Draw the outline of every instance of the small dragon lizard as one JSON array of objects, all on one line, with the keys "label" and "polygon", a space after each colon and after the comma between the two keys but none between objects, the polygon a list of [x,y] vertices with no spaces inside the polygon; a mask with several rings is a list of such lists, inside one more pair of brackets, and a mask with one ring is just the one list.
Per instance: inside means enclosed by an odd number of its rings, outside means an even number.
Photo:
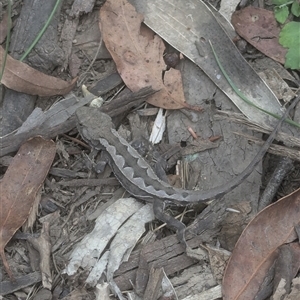
[{"label": "small dragon lizard", "polygon": [[116,177],[127,191],[136,198],[154,202],[153,207],[155,216],[160,220],[167,223],[167,225],[176,228],[179,241],[187,248],[184,232],[185,232],[185,225],[179,221],[163,212],[165,205],[174,205],[185,206],[191,204],[222,198],[225,194],[233,190],[249,176],[257,165],[261,160],[279,131],[283,122],[288,116],[289,111],[296,105],[300,98],[299,95],[285,112],[266,141],[246,169],[231,181],[225,184],[206,191],[194,191],[175,188],[163,181],[159,179],[150,166],[126,140],[122,138],[114,128],[111,118],[106,114],[97,109],[88,107],[80,107],[76,112],[78,130],[84,140],[92,147],[98,150],[102,150],[105,157]]}]

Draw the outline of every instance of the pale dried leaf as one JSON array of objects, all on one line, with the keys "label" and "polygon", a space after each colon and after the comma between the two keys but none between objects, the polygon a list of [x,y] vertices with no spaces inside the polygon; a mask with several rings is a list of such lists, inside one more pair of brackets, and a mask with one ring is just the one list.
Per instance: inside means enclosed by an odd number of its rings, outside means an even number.
[{"label": "pale dried leaf", "polygon": [[106,251],[95,264],[93,267],[93,268],[89,274],[87,280],[86,278],[86,283],[93,287],[97,285],[101,276],[105,270],[106,269],[109,258],[110,251]]},{"label": "pale dried leaf", "polygon": [[160,108],[157,115],[155,120],[153,126],[150,137],[149,141],[154,144],[156,144],[160,142],[165,131],[166,125],[166,115],[167,114],[163,115],[163,110]]},{"label": "pale dried leaf", "polygon": [[110,295],[109,285],[107,283],[103,283],[101,284],[97,284],[95,288],[95,290],[96,300],[109,300],[111,299],[109,295]]},{"label": "pale dried leaf", "polygon": [[[113,239],[110,246],[110,250],[105,253],[106,256],[105,261],[108,261],[106,274],[107,280],[111,286],[115,286],[114,292],[122,294],[121,293],[113,281],[114,272],[118,269],[122,262],[127,261],[131,252],[135,246],[137,242],[145,230],[145,224],[153,220],[154,216],[152,206],[151,204],[146,204],[148,205],[143,206],[136,212],[121,226],[116,235]],[[99,261],[95,264],[86,281],[90,286],[95,286],[97,283],[104,270],[103,265],[103,255]]]},{"label": "pale dried leaf", "polygon": [[112,242],[110,248],[110,252],[106,276],[107,276],[107,280],[113,288],[114,293],[118,294],[120,298],[121,292],[115,283],[113,279],[114,272],[118,269],[122,262],[127,261],[131,253],[137,242],[145,231],[145,224],[153,220],[154,219],[154,215],[152,207],[152,204],[147,204],[139,209],[129,220],[124,223],[120,229],[118,233]]},{"label": "pale dried leaf", "polygon": [[70,261],[66,269],[66,271],[69,276],[74,275],[79,267],[81,267],[86,270],[90,270],[98,260],[107,245],[125,220],[139,209],[143,204],[133,198],[127,198],[125,199],[120,199],[110,206],[97,218],[95,226],[92,232],[85,236],[79,244],[74,249],[70,257]]}]

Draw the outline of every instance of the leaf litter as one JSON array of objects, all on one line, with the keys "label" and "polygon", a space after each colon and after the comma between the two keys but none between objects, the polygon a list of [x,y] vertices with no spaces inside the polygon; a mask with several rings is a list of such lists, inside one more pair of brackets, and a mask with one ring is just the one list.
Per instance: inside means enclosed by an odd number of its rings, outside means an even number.
[{"label": "leaf litter", "polygon": [[[166,105],[166,103],[160,104],[162,103],[158,103],[158,106],[161,106],[165,108],[167,108],[165,107],[173,109],[179,104],[175,100],[176,105],[175,106],[171,97],[171,104],[167,103]],[[155,43],[153,42],[157,50],[157,53],[161,54],[164,50],[162,50],[162,46],[161,46],[160,42],[156,41]],[[161,88],[165,89],[166,88],[165,86],[161,87],[162,81],[159,83],[159,79],[157,83],[154,79],[154,84],[157,84],[157,87],[161,89]],[[163,66],[159,64],[159,73],[157,70],[157,74],[161,74],[165,71],[164,70]],[[184,102],[180,96],[180,101],[182,101],[182,103],[178,106],[181,107],[185,107]],[[130,54],[129,56],[126,56],[127,59],[132,63]],[[131,75],[129,71],[129,76],[125,71],[126,76],[130,79]],[[165,83],[167,82],[167,78],[165,76]],[[104,259],[108,254],[107,252],[104,256]],[[165,93],[170,93],[170,91],[168,91]],[[154,42],[155,38],[153,38],[153,40]],[[160,76],[156,76],[157,78]],[[171,77],[171,81],[172,83],[172,79]],[[168,100],[169,102],[169,98],[167,98]],[[155,105],[155,101],[153,104]],[[132,85],[134,84],[132,83],[131,83]],[[135,88],[134,85],[133,88]]]}]

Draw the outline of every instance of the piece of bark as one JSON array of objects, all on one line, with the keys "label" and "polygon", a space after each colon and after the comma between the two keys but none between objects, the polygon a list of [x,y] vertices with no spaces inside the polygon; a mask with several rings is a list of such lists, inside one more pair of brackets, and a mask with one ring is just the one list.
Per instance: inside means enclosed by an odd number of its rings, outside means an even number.
[{"label": "piece of bark", "polygon": [[53,106],[47,111],[43,112],[40,108],[36,108],[23,124],[17,131],[0,138],[0,157],[17,150],[23,142],[32,137],[38,135],[48,138],[53,138],[59,134],[64,133],[74,128],[76,125],[75,117],[72,115],[75,113],[76,109],[90,102],[95,97],[91,95],[84,98],[79,99],[74,95],[70,94],[67,98],[59,102]]},{"label": "piece of bark", "polygon": [[[196,263],[196,261],[189,257],[185,254],[183,246],[178,242],[176,235],[174,235],[163,239],[147,245],[143,248],[144,256],[148,263],[150,267],[156,267],[154,268],[164,267],[164,270],[167,275],[173,274],[181,271]],[[114,280],[115,282],[121,290],[131,289],[132,287],[130,282],[134,282],[136,277],[137,268],[139,263],[140,250],[135,250],[131,255],[128,262],[123,263],[119,269],[115,274]],[[197,247],[201,242],[200,236],[194,237],[188,234],[187,239],[189,246],[193,247]]]},{"label": "piece of bark", "polygon": [[[178,241],[177,237],[175,234],[159,240],[147,245],[142,249],[144,258],[148,263],[149,266],[158,268],[163,265],[166,275],[174,274],[184,270],[197,263],[197,261],[187,256],[182,246]],[[222,222],[224,222],[223,217],[225,218],[228,213],[226,210],[226,205],[220,201],[210,204],[199,216],[192,225],[187,228],[186,238],[189,246],[193,248],[198,247],[202,243],[213,243],[215,237],[220,233]],[[121,290],[132,289],[131,281],[133,283],[137,275],[137,268],[139,267],[140,249],[132,252],[128,262],[123,263],[119,269],[115,274],[114,280],[115,282]],[[202,259],[208,260],[208,256]]]},{"label": "piece of bark", "polygon": [[0,285],[0,295],[4,296],[5,295],[10,294],[21,289],[32,285],[41,281],[41,273],[39,272],[36,272],[28,274],[18,277],[15,278],[15,281],[2,281]]},{"label": "piece of bark", "polygon": [[148,284],[146,288],[145,293],[143,298],[144,300],[148,300],[157,299],[161,286],[163,275],[163,269],[162,267],[158,268],[153,268],[155,267],[151,268],[150,273]]},{"label": "piece of bark", "polygon": [[149,266],[147,261],[144,255],[144,251],[142,250],[140,253],[138,268],[136,274],[135,288],[135,292],[141,297],[144,293],[145,289],[146,289],[149,278]]},{"label": "piece of bark", "polygon": [[157,91],[155,91],[150,87],[146,87],[137,92],[132,92],[128,89],[127,89],[120,95],[112,101],[111,102],[104,105],[101,109],[103,112],[108,114],[112,117],[114,117],[118,115],[127,111],[133,107],[136,107],[145,101],[145,97],[146,98],[150,95],[154,94]]},{"label": "piece of bark", "polygon": [[[33,0],[29,0],[24,2],[21,13],[19,17],[16,25],[13,30],[10,47],[12,57],[19,59],[29,47],[36,37],[42,27],[46,22],[57,0],[46,1],[43,5]],[[40,71],[45,72],[49,72],[62,63],[64,57],[62,50],[58,47],[57,28],[60,12],[61,4],[47,29],[35,47],[31,52],[25,61],[30,63],[31,66]],[[0,129],[0,136],[7,134],[20,127],[34,109],[35,103],[37,97],[17,92],[11,90],[7,90],[3,100],[3,106],[1,110],[2,118],[2,125]],[[29,14],[32,17],[28,18]]]},{"label": "piece of bark", "polygon": [[[22,125],[22,124],[27,118],[30,114],[34,108],[36,99],[36,96],[21,93],[9,89],[5,89],[5,95],[3,98],[3,104],[0,108],[0,114],[2,118],[2,125],[0,128],[0,136],[3,136],[11,132]],[[16,107],[20,107],[17,110]]]},{"label": "piece of bark", "polygon": [[91,93],[97,96],[101,96],[113,89],[115,88],[123,82],[121,76],[116,72],[109,75],[103,79],[97,82],[96,83],[90,90]]}]

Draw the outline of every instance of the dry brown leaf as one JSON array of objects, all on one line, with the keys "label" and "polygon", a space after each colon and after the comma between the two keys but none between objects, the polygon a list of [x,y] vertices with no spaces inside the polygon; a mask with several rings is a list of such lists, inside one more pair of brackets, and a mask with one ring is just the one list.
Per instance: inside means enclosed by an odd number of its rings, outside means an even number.
[{"label": "dry brown leaf", "polygon": [[223,281],[223,292],[224,300],[250,300],[254,299],[266,275],[268,270],[278,255],[278,248],[282,245],[290,242],[296,239],[297,235],[294,227],[300,222],[300,188],[298,190],[264,209],[250,222],[243,232],[238,241],[227,266]]},{"label": "dry brown leaf", "polygon": [[279,37],[280,29],[272,12],[264,9],[249,6],[245,8],[240,10],[233,13],[231,21],[237,33],[242,37],[248,42],[260,51],[271,58],[283,64],[285,63],[285,56],[288,50],[279,44]]},{"label": "dry brown leaf", "polygon": [[172,69],[166,72],[163,79],[163,73],[166,69],[166,65],[163,58],[165,47],[161,38],[156,35],[149,39],[150,34],[143,31],[143,36],[140,31],[143,19],[142,15],[137,13],[134,7],[126,1],[120,0],[107,0],[100,10],[100,28],[105,45],[116,63],[120,75],[130,90],[136,92],[145,87],[152,86],[152,89],[160,91],[146,99],[150,104],[167,109],[177,109],[190,106],[185,103],[181,75],[178,70]]},{"label": "dry brown leaf", "polygon": [[0,220],[0,254],[6,269],[11,278],[12,275],[10,269],[5,257],[4,248],[14,234],[25,222],[29,214],[35,199],[36,195],[42,184],[46,176],[53,161],[56,151],[56,147],[54,142],[50,140],[45,140],[40,137],[36,137],[29,140],[21,146],[18,152],[13,159],[0,183],[0,205],[1,209]]},{"label": "dry brown leaf", "polygon": [[[62,80],[58,78],[53,77],[40,72],[32,68],[28,65],[12,58],[11,56],[7,55],[7,58],[4,73],[1,82],[3,84],[10,89],[28,94],[35,95],[43,96],[64,95],[70,92],[76,84],[77,78],[74,78],[71,82],[67,82]],[[0,46],[0,66],[2,67],[5,50]]]}]

